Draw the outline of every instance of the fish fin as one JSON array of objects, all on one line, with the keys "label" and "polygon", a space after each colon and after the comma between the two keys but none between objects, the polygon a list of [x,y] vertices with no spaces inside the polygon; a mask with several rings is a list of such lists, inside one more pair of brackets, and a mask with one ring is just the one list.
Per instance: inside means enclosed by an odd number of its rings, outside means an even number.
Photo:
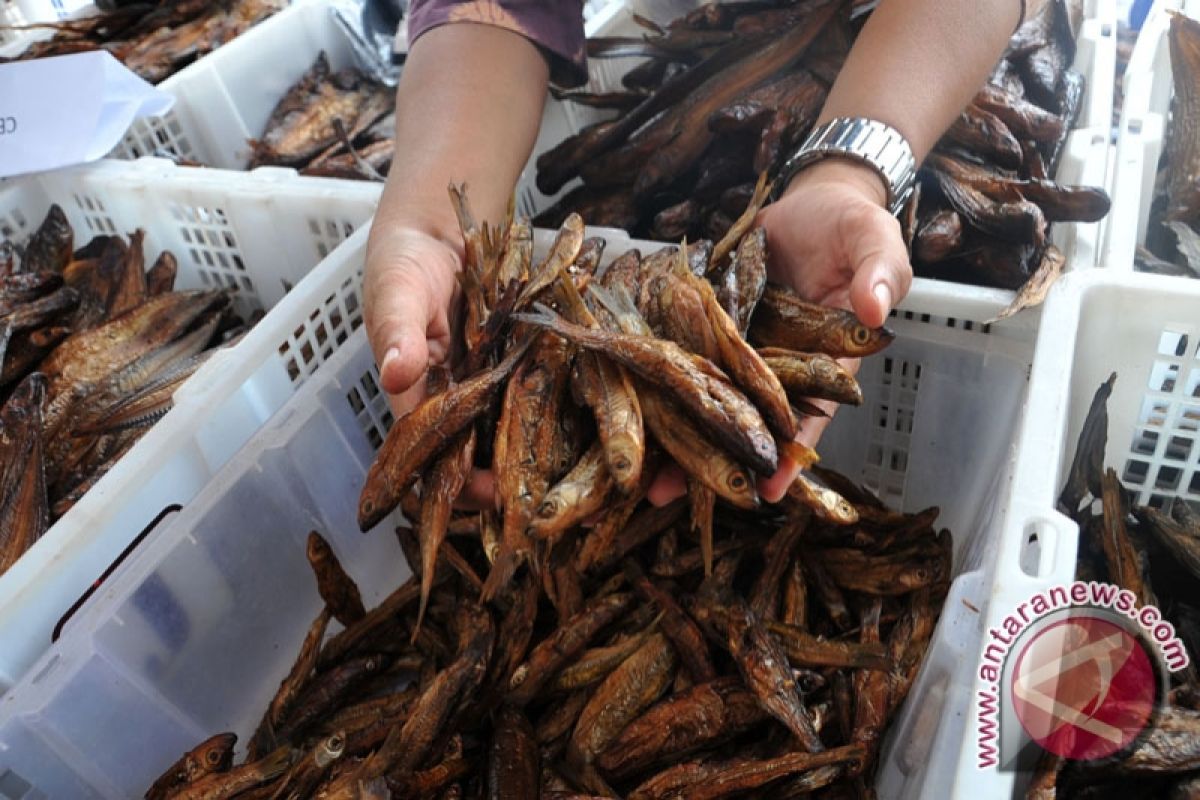
[{"label": "fish fin", "polygon": [[264,781],[275,779],[284,773],[291,765],[291,749],[289,745],[283,745],[258,762],[260,773]]},{"label": "fish fin", "polygon": [[595,296],[597,301],[617,319],[622,331],[631,334],[644,334],[648,326],[638,310],[635,302],[624,286],[617,286],[606,288],[592,283],[587,289]]},{"label": "fish fin", "polygon": [[781,454],[787,456],[802,469],[807,469],[820,461],[819,457],[814,449],[798,441],[779,441],[776,445]]}]

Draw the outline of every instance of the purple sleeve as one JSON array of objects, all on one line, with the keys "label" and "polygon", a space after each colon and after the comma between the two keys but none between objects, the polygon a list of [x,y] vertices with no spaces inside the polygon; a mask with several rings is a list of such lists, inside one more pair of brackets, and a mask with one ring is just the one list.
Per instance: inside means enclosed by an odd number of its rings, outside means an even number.
[{"label": "purple sleeve", "polygon": [[562,86],[580,86],[587,81],[585,38],[583,26],[582,0],[411,0],[408,22],[409,45],[427,31],[441,25],[462,22],[488,24],[518,33],[536,44],[547,56],[550,63],[552,81]]}]

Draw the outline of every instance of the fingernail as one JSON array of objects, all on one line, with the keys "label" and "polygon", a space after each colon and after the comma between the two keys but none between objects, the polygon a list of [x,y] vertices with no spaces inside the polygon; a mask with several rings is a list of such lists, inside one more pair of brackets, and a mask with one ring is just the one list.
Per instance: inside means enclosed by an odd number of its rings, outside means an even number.
[{"label": "fingernail", "polygon": [[886,283],[880,282],[875,285],[872,291],[874,295],[881,305],[885,315],[891,310],[893,300],[891,291]]},{"label": "fingernail", "polygon": [[385,371],[389,362],[400,357],[400,349],[397,347],[391,347],[386,352],[382,360],[380,367],[381,373]]}]

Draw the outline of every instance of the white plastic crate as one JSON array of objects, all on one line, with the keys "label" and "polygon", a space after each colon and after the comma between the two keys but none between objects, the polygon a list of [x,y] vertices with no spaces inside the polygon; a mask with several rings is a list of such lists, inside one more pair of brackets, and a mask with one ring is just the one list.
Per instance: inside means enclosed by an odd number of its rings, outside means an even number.
[{"label": "white plastic crate", "polygon": [[[982,608],[983,629],[1001,628],[1002,620],[1044,587],[1046,576],[1057,575],[1055,583],[1068,584],[1074,577],[1079,530],[1075,523],[1055,510],[1057,497],[1066,480],[1081,429],[1096,389],[1115,371],[1119,375],[1108,403],[1108,437],[1104,463],[1116,469],[1124,485],[1136,493],[1135,502],[1158,505],[1175,496],[1200,501],[1200,470],[1196,459],[1200,434],[1200,286],[1192,280],[1105,269],[1068,274],[1054,288],[1047,302],[1030,380],[1024,425],[1018,443],[1004,546],[997,552],[997,579],[990,607]],[[927,797],[1017,797],[1028,777],[977,769],[976,693],[989,687],[976,676],[954,701],[966,725],[962,741],[954,744],[958,758]],[[982,646],[963,652],[973,673],[980,663]]]},{"label": "white plastic crate", "polygon": [[270,113],[287,89],[307,71],[322,49],[327,53],[332,69],[340,69],[354,64],[349,42],[334,19],[334,4],[326,0],[299,0],[159,84],[158,88],[175,95],[176,103],[164,117],[137,120],[110,155],[123,159],[156,154],[177,156],[210,166],[234,169],[244,168],[250,156],[249,139],[261,136]]},{"label": "white plastic crate", "polygon": [[1145,242],[1156,176],[1165,144],[1173,87],[1173,77],[1169,48],[1169,11],[1179,11],[1200,20],[1200,0],[1156,0],[1139,34],[1124,77],[1124,101],[1120,117],[1112,192],[1114,202],[1104,248],[1103,262],[1106,267],[1122,270],[1132,270],[1136,248]]},{"label": "white plastic crate", "polygon": [[[282,675],[319,603],[303,557],[303,537],[313,526],[325,532],[350,572],[361,581],[369,605],[406,575],[394,539],[378,530],[363,536],[354,521],[362,479],[390,418],[361,329],[335,352],[283,408],[175,518],[163,524],[102,587],[54,645],[0,703],[0,778],[50,797],[130,797],[192,743],[218,730],[236,730],[244,741]],[[965,705],[982,627],[977,613],[1006,582],[991,567],[1009,543],[1014,459],[1034,341],[1033,324],[981,326],[1005,301],[946,293],[944,284],[919,279],[892,323],[899,337],[884,354],[865,360],[860,377],[868,404],[840,412],[820,448],[826,463],[878,489],[888,501],[913,511],[937,503],[943,510],[939,523],[955,532],[955,580],[925,666],[889,741],[878,783],[882,797],[943,797],[926,789],[946,780],[965,732]],[[318,267],[206,377],[215,391],[229,369],[288,370],[276,344],[292,332],[321,324],[331,307],[359,307],[365,229],[359,231]],[[611,260],[630,246],[658,247],[603,230],[611,240],[604,257]],[[1059,580],[1074,559],[1030,582]],[[553,233],[539,230],[534,247],[544,252]],[[117,715],[127,736],[112,736]]]},{"label": "white plastic crate", "polygon": [[[134,163],[113,161],[6,182],[0,188],[0,235],[22,242],[42,220],[52,202],[62,206],[74,228],[77,247],[99,234],[128,234],[143,227],[149,263],[163,248],[171,250],[179,260],[178,288],[227,288],[236,292],[235,305],[242,314],[271,307],[374,211],[379,189],[373,185],[337,186],[321,180],[298,178],[292,170],[267,169],[245,174],[185,169],[154,158]],[[211,476],[292,393],[293,380],[301,381],[327,350],[323,331],[300,328],[274,342],[296,366],[294,380],[285,371],[273,372],[260,363],[247,370],[228,369],[228,353],[219,353],[175,393],[176,408],[155,425],[104,478],[46,533],[0,580],[0,692],[8,688],[49,645],[56,622],[129,543],[167,504],[187,502]],[[344,336],[362,317],[358,308],[342,307],[326,311],[329,337]],[[220,374],[220,384],[207,377]]]}]

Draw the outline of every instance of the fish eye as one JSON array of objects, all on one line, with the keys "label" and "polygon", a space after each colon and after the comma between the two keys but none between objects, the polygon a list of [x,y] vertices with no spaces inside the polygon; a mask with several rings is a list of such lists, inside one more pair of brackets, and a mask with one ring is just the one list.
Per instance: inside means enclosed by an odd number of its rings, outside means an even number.
[{"label": "fish eye", "polygon": [[620,456],[615,461],[613,465],[619,472],[626,472],[632,467],[630,462],[625,456]]},{"label": "fish eye", "polygon": [[867,328],[863,326],[856,326],[853,336],[853,340],[860,345],[864,345],[868,343],[872,332]]},{"label": "fish eye", "polygon": [[740,472],[736,472],[729,478],[729,485],[732,490],[740,492],[745,489],[748,484],[746,477]]},{"label": "fish eye", "polygon": [[211,764],[215,764],[219,763],[221,756],[220,751],[210,751],[207,755],[207,759]]}]

